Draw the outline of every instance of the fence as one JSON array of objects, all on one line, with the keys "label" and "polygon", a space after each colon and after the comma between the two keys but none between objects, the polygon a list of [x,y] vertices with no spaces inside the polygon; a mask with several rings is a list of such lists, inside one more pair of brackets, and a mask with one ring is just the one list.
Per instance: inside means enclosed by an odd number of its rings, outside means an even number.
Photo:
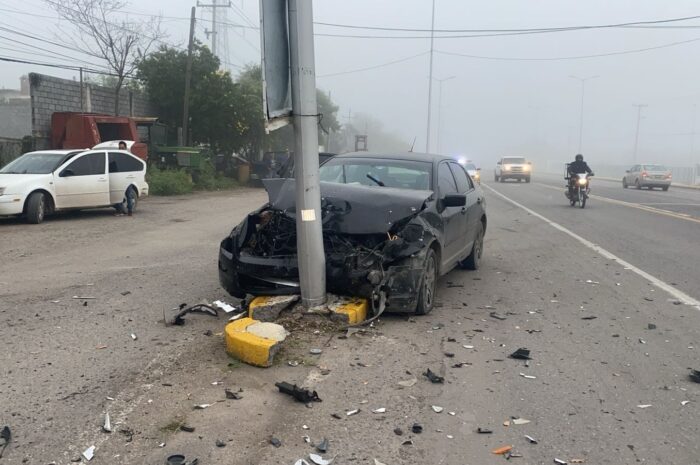
[{"label": "fence", "polygon": [[[675,183],[694,185],[700,184],[700,165],[694,166],[669,166]],[[626,171],[630,169],[630,165],[623,165],[601,164],[596,163],[592,168],[597,176],[605,177],[616,178],[621,180]],[[548,161],[546,165],[549,173],[564,173],[564,165],[562,162]]]}]

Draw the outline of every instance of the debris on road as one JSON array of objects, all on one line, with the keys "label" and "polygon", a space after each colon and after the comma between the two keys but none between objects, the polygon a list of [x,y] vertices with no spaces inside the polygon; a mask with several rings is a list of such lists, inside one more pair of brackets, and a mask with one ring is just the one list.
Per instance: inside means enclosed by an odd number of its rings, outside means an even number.
[{"label": "debris on road", "polygon": [[554,458],[554,463],[555,463],[559,465],[568,465],[566,461],[556,458]]},{"label": "debris on road", "polygon": [[397,436],[401,436],[403,435],[403,431],[402,429],[397,427],[393,430],[394,432]]},{"label": "debris on road", "polygon": [[399,381],[398,384],[403,387],[411,387],[417,383],[417,379],[415,378],[411,378],[411,379]]},{"label": "debris on road", "polygon": [[271,436],[270,443],[273,447],[277,448],[281,447],[282,443],[280,439],[273,437],[272,438]]},{"label": "debris on road", "polygon": [[226,443],[218,439],[215,442],[216,447],[221,448],[222,448],[226,447]]},{"label": "debris on road", "polygon": [[445,408],[438,406],[434,405],[433,404],[432,409],[435,413],[441,413],[444,409]]},{"label": "debris on road", "polygon": [[93,300],[97,299],[97,297],[87,296],[74,296],[71,298],[79,300]]},{"label": "debris on road", "polygon": [[329,447],[329,441],[327,438],[323,438],[323,440],[316,446],[316,450],[321,453],[326,453]]},{"label": "debris on road", "polygon": [[651,323],[648,324],[648,329],[651,330],[657,329],[657,326],[655,324]]},{"label": "debris on road", "polygon": [[382,407],[383,408],[379,408],[372,410],[372,413],[378,414],[382,414],[386,412],[386,408]]},{"label": "debris on road", "polygon": [[303,459],[300,459],[295,462],[295,465],[310,465],[307,461]]},{"label": "debris on road", "polygon": [[225,395],[227,399],[239,400],[243,397],[238,393],[234,392],[228,389],[225,389]]},{"label": "debris on road", "polygon": [[313,348],[308,352],[313,355],[320,355],[322,353],[322,349],[317,348]]},{"label": "debris on road", "polygon": [[479,434],[492,434],[493,432],[493,431],[487,428],[478,427],[477,432]]},{"label": "debris on road", "polygon": [[183,424],[183,425],[180,426],[180,430],[184,431],[185,432],[190,432],[190,433],[195,431],[195,427]]},{"label": "debris on road", "polygon": [[199,410],[203,410],[211,406],[213,404],[208,404],[204,403],[206,404],[200,404],[194,405],[194,409]]},{"label": "debris on road", "polygon": [[[193,306],[187,307],[187,303],[183,303],[177,308],[173,310],[180,310],[175,316],[171,324],[174,325],[181,326],[185,324],[184,316],[190,313],[199,313],[207,315],[214,317],[218,317],[218,313],[217,309],[205,304],[198,304]],[[167,325],[167,319],[166,322]]]},{"label": "debris on road", "polygon": [[683,406],[687,405],[690,401],[686,400],[685,401],[681,401],[681,406]]},{"label": "debris on road", "polygon": [[511,422],[512,422],[513,425],[522,425],[530,423],[532,421],[522,418],[513,418]]},{"label": "debris on road", "polygon": [[534,438],[528,435],[525,435],[525,438],[532,444],[538,444],[538,441]]},{"label": "debris on road", "polygon": [[104,432],[111,433],[112,431],[112,427],[111,425],[109,413],[106,413],[104,418],[104,422],[102,428]]},{"label": "debris on road", "polygon": [[581,318],[581,320],[592,320],[597,319],[597,316],[591,315],[590,316],[586,316]]},{"label": "debris on road", "polygon": [[84,451],[82,452],[82,456],[88,461],[92,460],[96,448],[94,445],[89,447]]},{"label": "debris on road", "polygon": [[0,440],[2,440],[2,448],[0,448],[0,457],[1,459],[12,438],[11,431],[9,427],[10,426],[4,426],[2,430],[0,432]]},{"label": "debris on road", "polygon": [[642,405],[637,405],[638,408],[644,409],[648,408],[652,406],[652,404],[640,404]]},{"label": "debris on road", "polygon": [[449,358],[454,358],[455,356],[455,354],[450,352],[444,352],[444,355]]},{"label": "debris on road", "polygon": [[689,373],[689,378],[696,383],[700,383],[700,370],[692,370],[690,374]]},{"label": "debris on road", "polygon": [[239,309],[240,308],[231,305],[227,303],[220,300],[213,301],[213,305],[222,310],[226,313],[230,313],[235,311]]},{"label": "debris on road", "polygon": [[311,461],[317,465],[330,465],[333,461],[333,459],[328,460],[324,459],[319,455],[315,454],[309,454],[309,457]]},{"label": "debris on road", "polygon": [[522,373],[519,373],[520,376],[525,378],[528,379],[536,379],[536,376],[531,375],[527,375],[521,372]]},{"label": "debris on road", "polygon": [[511,354],[510,355],[509,357],[514,359],[527,360],[531,360],[530,354],[530,350],[525,348],[519,348]]},{"label": "debris on road", "polygon": [[253,366],[268,367],[272,365],[275,356],[280,349],[282,344],[289,334],[283,326],[278,324],[258,321],[248,317],[244,317],[225,325],[226,352],[237,359]]},{"label": "debris on road", "polygon": [[423,426],[417,423],[414,423],[412,426],[412,432],[415,434],[421,434],[423,430]]},{"label": "debris on road", "polygon": [[166,458],[166,465],[185,465],[186,463],[186,459],[184,455],[178,454],[173,454],[175,455],[171,455]]},{"label": "debris on road", "polygon": [[572,459],[570,462],[573,464],[580,464],[585,463],[585,460],[583,459]]},{"label": "debris on road", "polygon": [[130,335],[133,340],[137,340],[137,335],[135,333],[131,333]]},{"label": "debris on road", "polygon": [[375,458],[373,459],[374,461],[374,465],[386,465]]},{"label": "debris on road", "polygon": [[297,295],[282,295],[278,296],[262,296],[256,297],[250,302],[248,316],[256,320],[269,322],[274,321],[279,318],[281,313],[291,307],[298,302],[300,297]]},{"label": "debris on road", "polygon": [[436,384],[440,384],[444,383],[444,377],[437,375],[428,368],[426,372],[423,375],[429,379],[432,383]]},{"label": "debris on road", "polygon": [[507,445],[492,450],[492,453],[498,455],[503,455],[509,452],[513,449],[513,445]]},{"label": "debris on road", "polygon": [[502,320],[506,320],[507,318],[506,316],[502,315],[497,312],[494,311],[489,313],[489,316],[495,319]]},{"label": "debris on road", "polygon": [[655,301],[654,300],[654,299],[648,297],[644,297],[644,300],[651,302]]},{"label": "debris on road", "polygon": [[346,412],[346,416],[352,416],[360,412],[362,410],[358,409],[354,409]]},{"label": "debris on road", "polygon": [[316,391],[310,391],[285,382],[278,382],[274,385],[279,388],[279,392],[286,394],[295,398],[299,402],[305,403],[314,402],[322,402],[318,395]]}]

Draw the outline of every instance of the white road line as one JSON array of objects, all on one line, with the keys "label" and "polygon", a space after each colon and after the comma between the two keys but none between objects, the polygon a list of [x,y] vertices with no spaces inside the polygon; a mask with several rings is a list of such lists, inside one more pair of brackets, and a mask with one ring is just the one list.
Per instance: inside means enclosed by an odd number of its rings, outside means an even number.
[{"label": "white road line", "polygon": [[533,216],[543,221],[551,226],[577,240],[587,247],[595,251],[607,259],[614,261],[645,279],[658,288],[663,290],[684,304],[692,306],[700,311],[700,302],[669,284],[636,267],[603,248],[589,241],[557,223],[552,221],[538,213],[513,200],[489,186],[485,184],[481,187],[485,187],[503,199]]}]

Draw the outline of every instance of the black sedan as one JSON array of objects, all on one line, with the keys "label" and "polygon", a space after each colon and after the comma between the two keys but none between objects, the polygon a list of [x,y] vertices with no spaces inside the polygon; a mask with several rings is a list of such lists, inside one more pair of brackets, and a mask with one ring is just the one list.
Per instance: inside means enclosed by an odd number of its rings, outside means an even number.
[{"label": "black sedan", "polygon": [[[386,311],[428,313],[434,308],[438,278],[457,266],[478,270],[487,223],[484,196],[480,186],[474,184],[463,167],[453,159],[437,155],[413,153],[391,154],[375,154],[361,152],[335,156],[321,166],[322,219],[328,290],[337,294],[369,298],[374,309],[386,306]],[[219,274],[221,285],[233,296],[288,294],[299,293],[296,236],[295,179],[265,179],[269,202],[252,213],[221,242],[219,257]]]}]

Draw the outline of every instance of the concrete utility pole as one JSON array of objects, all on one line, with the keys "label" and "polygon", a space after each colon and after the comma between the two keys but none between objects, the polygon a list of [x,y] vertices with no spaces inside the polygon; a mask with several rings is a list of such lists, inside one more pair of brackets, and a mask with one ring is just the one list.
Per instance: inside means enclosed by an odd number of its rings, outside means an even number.
[{"label": "concrete utility pole", "polygon": [[432,11],[430,45],[429,74],[428,104],[427,115],[426,145],[426,153],[430,153],[431,125],[432,95],[433,67],[434,43],[435,8],[435,0],[432,0]]},{"label": "concrete utility pole", "polygon": [[582,153],[583,124],[584,112],[585,81],[597,78],[600,76],[596,75],[591,77],[582,78],[575,76],[569,76],[570,78],[578,80],[581,82],[581,102],[580,109],[579,140],[578,153]]},{"label": "concrete utility pole", "polygon": [[441,79],[435,79],[439,84],[438,110],[437,138],[437,152],[442,154],[441,139],[441,125],[442,117],[441,119],[442,107],[442,86],[443,82],[456,78],[456,76],[452,76]]},{"label": "concrete utility pole", "polygon": [[205,33],[207,36],[207,38],[211,37],[212,43],[211,42],[212,47],[211,50],[213,55],[217,57],[217,43],[218,39],[217,22],[217,8],[231,8],[231,4],[230,0],[227,4],[218,4],[216,0],[212,0],[212,4],[200,4],[199,0],[196,5],[199,7],[208,8],[212,8],[212,26],[211,30],[205,29]]},{"label": "concrete utility pole", "polygon": [[192,59],[195,24],[195,9],[194,5],[191,9],[190,27],[188,47],[188,51],[186,67],[184,99],[183,118],[182,126],[183,130],[183,140],[185,146],[189,145],[189,102],[192,67]]},{"label": "concrete utility pole", "polygon": [[314,43],[312,0],[288,0],[289,37],[292,103],[295,140],[295,153],[297,253],[302,302],[307,308],[323,304],[326,300],[326,286],[325,259],[321,220],[321,203],[319,178],[318,131],[318,113],[316,93]]},{"label": "concrete utility pole", "polygon": [[633,156],[633,162],[636,163],[637,159],[640,125],[642,109],[649,105],[643,104],[636,104],[632,106],[637,107],[638,111],[637,120],[635,140]]}]

